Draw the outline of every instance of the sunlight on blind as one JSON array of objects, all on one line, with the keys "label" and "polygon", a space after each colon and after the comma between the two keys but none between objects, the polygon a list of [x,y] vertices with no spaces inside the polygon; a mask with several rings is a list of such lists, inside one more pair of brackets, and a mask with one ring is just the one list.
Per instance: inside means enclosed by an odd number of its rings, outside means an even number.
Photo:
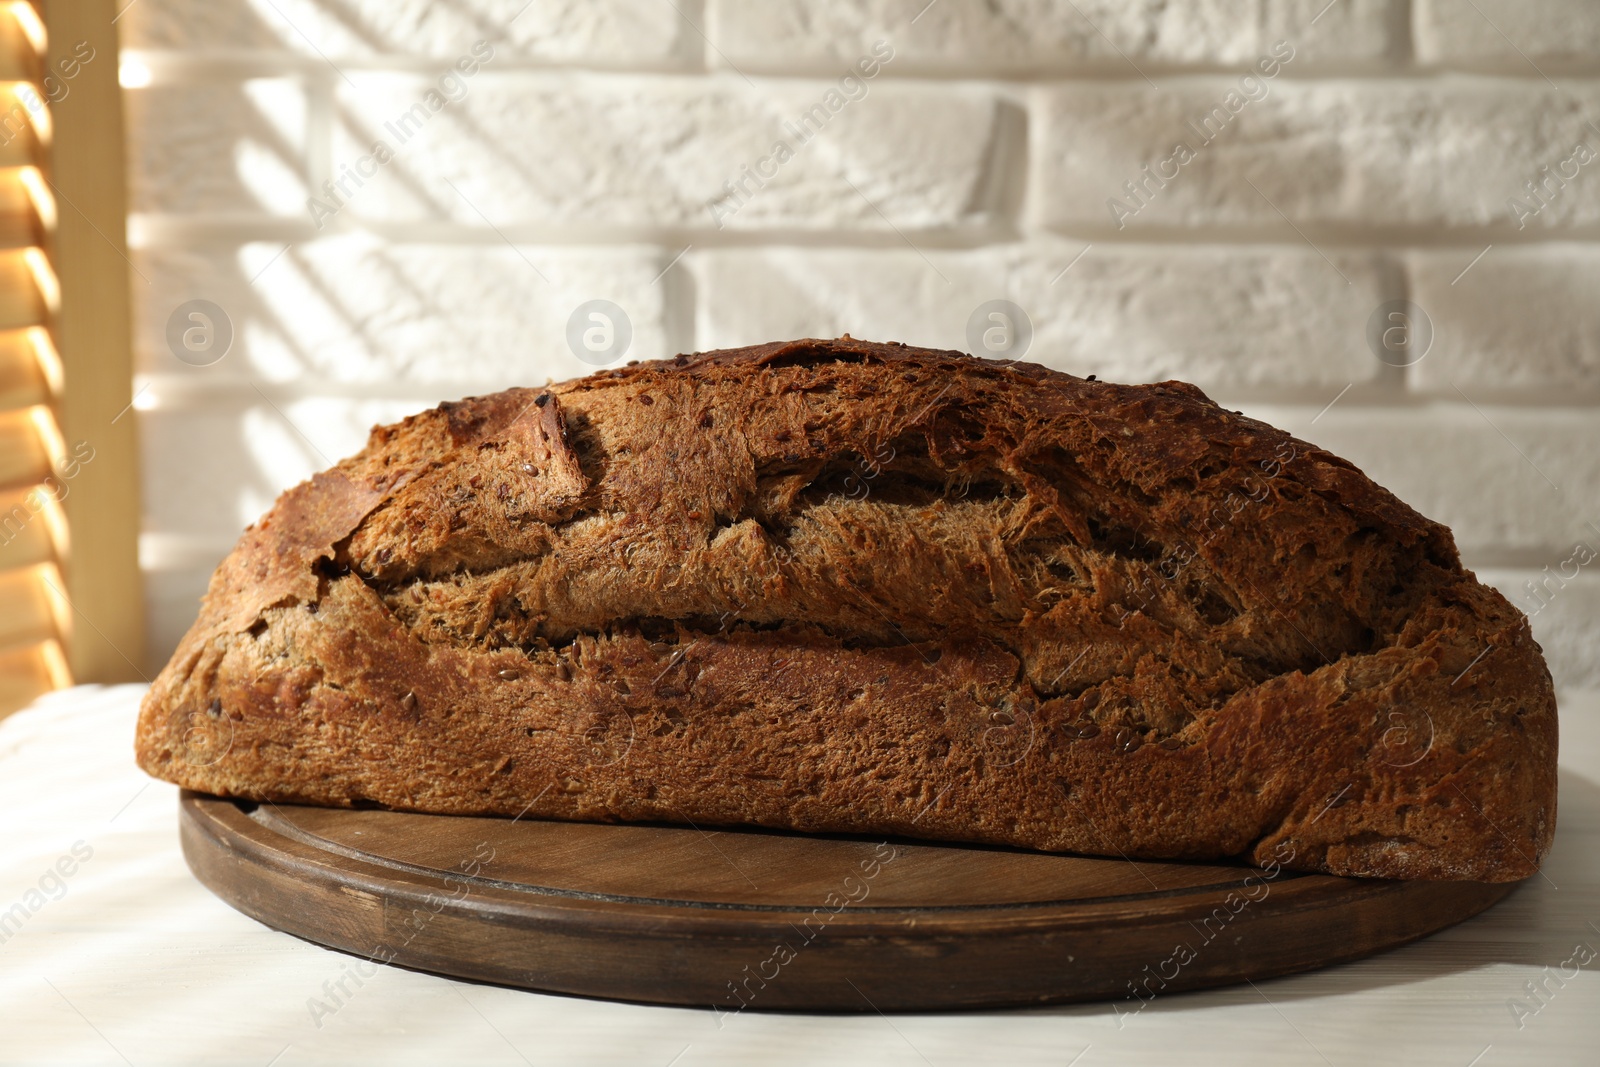
[{"label": "sunlight on blind", "polygon": [[0,717],[30,702],[41,693],[73,683],[63,649],[72,621],[61,572],[71,542],[61,500],[70,489],[61,476],[67,458],[58,415],[63,370],[50,334],[51,317],[60,299],[56,272],[44,248],[57,220],[45,152],[51,137],[49,103],[41,93],[46,31],[36,9],[24,0],[0,3]]}]

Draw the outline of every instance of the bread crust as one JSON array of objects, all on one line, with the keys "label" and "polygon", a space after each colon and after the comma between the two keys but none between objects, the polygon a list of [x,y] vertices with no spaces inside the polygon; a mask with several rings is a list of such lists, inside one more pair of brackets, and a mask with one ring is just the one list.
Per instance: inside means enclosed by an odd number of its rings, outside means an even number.
[{"label": "bread crust", "polygon": [[216,571],[197,621],[143,701],[135,748],[148,773],[195,790],[255,800],[589,820],[648,820],[913,836],[1137,858],[1290,860],[1288,867],[1356,876],[1507,881],[1534,874],[1554,835],[1557,727],[1552,681],[1523,614],[1461,567],[1451,536],[1334,455],[1216,405],[1190,384],[1120,385],[942,352],[840,338],[704,353],[453,403],[374,431],[364,451],[284,494]]}]

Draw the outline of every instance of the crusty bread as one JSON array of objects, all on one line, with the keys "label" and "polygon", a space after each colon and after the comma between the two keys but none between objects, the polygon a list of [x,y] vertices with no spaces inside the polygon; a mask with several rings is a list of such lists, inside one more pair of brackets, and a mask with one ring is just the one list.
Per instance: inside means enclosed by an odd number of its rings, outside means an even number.
[{"label": "crusty bread", "polygon": [[200,791],[256,800],[594,820],[651,820],[917,836],[1137,858],[1282,857],[1301,869],[1362,876],[1507,881],[1533,874],[1554,833],[1557,729],[1552,683],[1524,616],[1461,567],[1449,530],[1418,515],[1346,461],[1216,405],[1189,384],[1116,385],[1025,366],[845,338],[703,353],[450,404],[375,431],[363,452],[286,493],[217,570],[198,620],[147,695],[138,728],[137,758],[149,773]]}]

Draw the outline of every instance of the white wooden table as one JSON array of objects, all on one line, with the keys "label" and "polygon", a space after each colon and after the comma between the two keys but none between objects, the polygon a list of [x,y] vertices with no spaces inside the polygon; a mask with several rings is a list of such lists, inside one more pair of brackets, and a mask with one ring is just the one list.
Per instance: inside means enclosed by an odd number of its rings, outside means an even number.
[{"label": "white wooden table", "polygon": [[268,929],[213,898],[187,871],[177,843],[175,788],[146,778],[131,761],[131,739],[140,686],[67,690],[0,724],[0,910],[0,1010],[0,1063],[103,1064],[614,1064],[669,1065],[830,1063],[1075,1065],[1146,1064],[1512,1065],[1600,1063],[1600,956],[1576,971],[1568,962],[1600,951],[1600,693],[1562,694],[1560,828],[1544,872],[1485,915],[1390,954],[1318,972],[1229,989],[1166,996],[1121,1022],[1109,1004],[918,1016],[742,1014],[719,1022],[711,1010],[653,1007],[539,995],[382,967],[328,1016],[314,1021],[310,999],[326,997],[354,959]]}]

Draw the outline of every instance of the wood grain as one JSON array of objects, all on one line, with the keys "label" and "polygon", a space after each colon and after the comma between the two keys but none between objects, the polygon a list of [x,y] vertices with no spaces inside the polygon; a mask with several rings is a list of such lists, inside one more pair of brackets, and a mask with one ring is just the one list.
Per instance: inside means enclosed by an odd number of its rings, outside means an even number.
[{"label": "wood grain", "polygon": [[[1303,970],[1382,951],[1470,917],[1511,892],[1516,885],[1360,880],[1222,864],[1138,863],[995,848],[747,831],[431,816],[395,812],[245,805],[185,791],[179,805],[184,855],[200,880],[237,909],[289,933],[382,962],[514,986],[628,1000],[710,1006],[725,1014],[746,1009],[910,1010],[977,1007],[1136,996],[1219,985]],[[201,716],[187,726],[220,752],[229,742],[225,726]]]}]

